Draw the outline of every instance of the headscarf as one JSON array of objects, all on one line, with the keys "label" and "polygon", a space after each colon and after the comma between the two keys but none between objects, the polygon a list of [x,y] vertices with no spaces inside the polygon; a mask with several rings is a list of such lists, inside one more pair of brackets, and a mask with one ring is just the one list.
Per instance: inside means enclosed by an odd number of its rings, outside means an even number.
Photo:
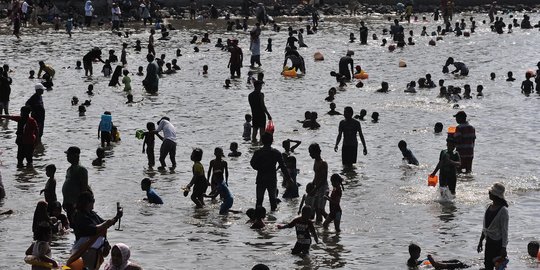
[{"label": "headscarf", "polygon": [[122,257],[122,264],[118,267],[117,267],[113,265],[112,257],[111,255],[109,261],[105,266],[104,270],[123,270],[127,268],[127,266],[129,266],[131,262],[129,261],[130,255],[130,250],[129,248],[126,244],[121,243],[115,244],[111,250],[115,247],[116,247],[120,250]]}]

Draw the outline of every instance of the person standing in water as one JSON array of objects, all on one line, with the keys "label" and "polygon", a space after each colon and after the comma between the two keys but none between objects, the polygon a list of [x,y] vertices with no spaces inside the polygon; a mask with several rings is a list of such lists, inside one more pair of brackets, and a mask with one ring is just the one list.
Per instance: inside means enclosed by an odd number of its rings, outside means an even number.
[{"label": "person standing in water", "polygon": [[85,4],[85,26],[90,28],[93,16],[93,12],[94,10],[93,5],[91,0],[87,0]]},{"label": "person standing in water", "polygon": [[231,45],[232,45],[229,49],[230,54],[230,58],[227,67],[230,69],[231,79],[236,78],[240,78],[241,74],[240,70],[242,66],[243,58],[243,54],[242,50],[238,45],[238,40],[235,39],[231,41]]},{"label": "person standing in water", "polygon": [[367,156],[367,150],[366,145],[360,124],[357,120],[353,119],[353,111],[352,107],[347,106],[344,110],[344,115],[345,119],[340,122],[339,127],[339,131],[334,149],[337,152],[339,144],[343,135],[342,158],[342,164],[348,167],[357,162],[358,142],[356,138],[357,132],[363,145],[363,154]]},{"label": "person standing in water", "polygon": [[17,168],[21,168],[24,167],[23,162],[25,158],[27,162],[27,168],[33,168],[33,154],[39,135],[39,128],[37,123],[35,119],[30,116],[31,108],[30,106],[25,106],[21,108],[21,112],[20,116],[0,115],[0,119],[4,118],[18,122],[16,133],[16,143],[18,147],[17,152]]},{"label": "person standing in water", "polygon": [[310,157],[314,159],[313,172],[314,170],[314,177],[312,183],[314,187],[314,191],[313,191],[315,199],[314,202],[314,209],[316,216],[316,222],[318,223],[322,222],[323,218],[327,219],[327,214],[325,210],[326,201],[325,196],[327,196],[329,191],[328,184],[328,166],[327,162],[322,159],[320,146],[316,143],[314,143],[309,146],[309,151]]},{"label": "person standing in water", "polygon": [[368,32],[368,28],[365,25],[364,21],[361,21],[360,24],[360,44],[363,45],[367,45]]},{"label": "person standing in water", "polygon": [[464,169],[466,174],[471,173],[472,169],[472,164],[474,156],[474,149],[476,136],[474,127],[468,123],[467,119],[467,115],[464,111],[460,111],[454,116],[458,125],[455,131],[454,135],[454,139],[456,143],[456,149],[460,155],[461,159],[461,165],[460,172]]},{"label": "person standing in water", "polygon": [[175,159],[177,142],[176,144],[176,128],[170,123],[170,119],[167,117],[163,117],[157,122],[158,126],[155,131],[147,131],[156,134],[163,130],[163,140],[162,144],[160,148],[160,155],[159,159],[161,166],[157,168],[160,170],[164,170],[166,167],[165,159],[168,154],[172,164],[172,169],[176,168],[176,161]]},{"label": "person standing in water", "polygon": [[265,105],[264,99],[264,95],[261,91],[262,89],[263,81],[255,80],[253,84],[255,89],[248,95],[248,100],[251,108],[252,114],[252,142],[257,142],[257,133],[259,133],[262,137],[266,123],[266,116],[268,116],[268,120],[273,120],[267,109]]},{"label": "person standing in water", "polygon": [[94,47],[91,51],[84,55],[83,60],[83,67],[85,71],[85,76],[92,76],[93,74],[93,67],[92,63],[94,60],[98,60],[103,63],[105,63],[106,62],[101,59],[102,52],[100,48]]},{"label": "person standing in water", "polygon": [[[350,81],[351,79],[354,75],[354,62],[351,56],[354,55],[354,51],[348,50],[345,56],[342,57],[339,62],[339,73],[344,76],[347,81]],[[349,68],[350,65],[350,70]]]},{"label": "person standing in water", "polygon": [[252,54],[251,57],[250,64],[250,68],[255,68],[254,63],[258,64],[259,68],[261,66],[260,57],[260,36],[261,32],[260,23],[256,23],[255,27],[250,33],[251,38],[250,41],[250,49]]},{"label": "person standing in water", "polygon": [[31,107],[31,111],[32,111],[31,115],[36,121],[38,125],[39,131],[39,137],[40,139],[43,135],[44,124],[45,116],[45,108],[44,108],[42,96],[44,92],[45,87],[41,84],[39,83],[35,85],[35,94],[34,94],[27,100],[25,105]]},{"label": "person standing in water", "polygon": [[159,76],[158,74],[159,68],[158,64],[154,61],[154,55],[150,54],[147,55],[147,60],[149,63],[147,66],[145,79],[143,81],[143,85],[145,89],[148,93],[157,93],[159,84]]},{"label": "person standing in water", "polygon": [[79,195],[86,191],[90,191],[90,188],[88,184],[88,173],[87,169],[79,164],[80,156],[80,148],[74,146],[70,146],[66,152],[68,162],[72,165],[66,171],[65,181],[62,187],[63,201],[62,206],[66,212],[68,218],[70,223],[73,223],[73,217],[75,210],[76,205]]}]

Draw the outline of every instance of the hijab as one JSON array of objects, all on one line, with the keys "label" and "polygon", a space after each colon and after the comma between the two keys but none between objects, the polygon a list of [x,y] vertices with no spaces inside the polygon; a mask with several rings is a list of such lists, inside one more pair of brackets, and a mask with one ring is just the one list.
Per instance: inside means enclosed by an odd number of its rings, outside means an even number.
[{"label": "hijab", "polygon": [[121,265],[117,267],[113,265],[112,255],[110,258],[104,269],[107,270],[123,270],[127,268],[127,266],[129,266],[131,262],[129,261],[130,255],[130,250],[129,248],[126,244],[121,243],[115,244],[111,250],[115,247],[116,247],[120,250],[122,258],[122,263]]}]

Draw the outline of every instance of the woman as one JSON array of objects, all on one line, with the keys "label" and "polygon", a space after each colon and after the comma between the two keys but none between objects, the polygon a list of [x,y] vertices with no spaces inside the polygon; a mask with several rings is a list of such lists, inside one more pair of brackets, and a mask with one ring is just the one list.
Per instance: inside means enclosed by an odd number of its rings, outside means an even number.
[{"label": "woman", "polygon": [[111,251],[111,257],[109,261],[105,266],[104,270],[141,270],[143,268],[136,264],[129,261],[130,255],[130,250],[128,246],[122,243],[117,243],[119,244],[114,245]]},{"label": "woman", "polygon": [[[115,224],[122,217],[122,209],[119,208],[115,217],[106,221],[101,218],[98,214],[93,211],[95,201],[92,193],[87,191],[82,193],[79,197],[77,203],[77,210],[74,215],[72,226],[74,230],[76,241],[72,249],[72,257],[78,253],[82,252],[81,256],[84,262],[84,265],[90,270],[94,270],[99,269],[104,259],[108,254],[110,247],[106,239],[106,235],[107,229]],[[84,249],[85,243],[89,246],[86,251]],[[93,244],[88,242],[94,240]]]},{"label": "woman", "polygon": [[484,261],[485,269],[490,270],[494,269],[496,260],[500,259],[504,260],[507,255],[506,249],[508,241],[508,227],[509,217],[507,207],[509,206],[504,197],[505,187],[500,183],[495,183],[489,191],[489,197],[493,202],[488,207],[485,213],[483,224],[483,229],[477,249],[478,253],[482,251],[482,246],[484,238],[486,239]]},{"label": "woman", "polygon": [[122,66],[118,65],[115,69],[112,75],[111,79],[109,83],[109,86],[114,86],[112,87],[121,86],[119,78],[122,76]]}]

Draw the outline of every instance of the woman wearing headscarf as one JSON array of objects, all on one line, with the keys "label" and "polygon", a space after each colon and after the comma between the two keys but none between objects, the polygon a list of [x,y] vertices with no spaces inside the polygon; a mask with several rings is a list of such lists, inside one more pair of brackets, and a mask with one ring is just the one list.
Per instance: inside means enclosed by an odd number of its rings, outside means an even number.
[{"label": "woman wearing headscarf", "polygon": [[130,256],[130,250],[128,246],[122,243],[118,243],[112,247],[110,260],[105,266],[104,270],[142,270],[142,267],[134,263],[129,260]]},{"label": "woman wearing headscarf", "polygon": [[507,253],[506,249],[508,241],[508,230],[509,216],[507,208],[508,204],[504,196],[505,188],[503,184],[499,183],[495,183],[489,190],[489,197],[492,202],[488,207],[485,213],[483,224],[483,229],[477,249],[478,253],[482,251],[483,240],[486,239],[485,247],[484,264],[486,270],[493,270],[497,262],[498,263],[503,263],[506,259]]}]

